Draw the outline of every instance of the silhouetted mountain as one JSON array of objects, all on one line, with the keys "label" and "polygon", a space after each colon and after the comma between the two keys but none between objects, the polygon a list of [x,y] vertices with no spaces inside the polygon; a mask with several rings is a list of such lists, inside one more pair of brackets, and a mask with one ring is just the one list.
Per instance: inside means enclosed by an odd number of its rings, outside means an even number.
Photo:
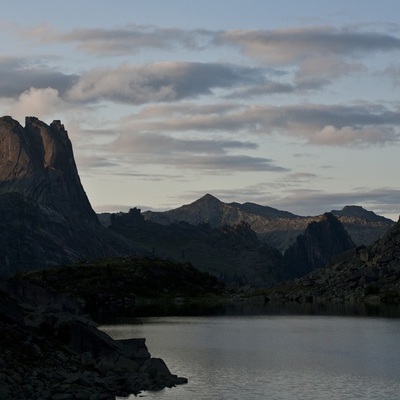
[{"label": "silhouetted mountain", "polygon": [[10,275],[17,271],[51,264],[70,263],[80,259],[122,254],[132,250],[132,246],[126,240],[113,235],[102,226],[91,206],[80,181],[73,155],[72,146],[67,133],[60,121],[55,121],[48,125],[34,117],[27,117],[25,128],[10,116],[0,118],[0,208],[1,212],[0,227],[0,275]]},{"label": "silhouetted mountain", "polygon": [[290,246],[286,251],[284,255],[284,259],[288,278],[298,277],[306,274],[315,269],[324,267],[334,255],[338,254],[355,247],[355,245],[339,220],[331,213],[325,213],[319,222],[314,222],[310,223],[303,234],[298,236],[295,243]]},{"label": "silhouetted mountain", "polygon": [[[145,219],[151,221],[166,225],[182,221],[192,224],[207,223],[216,228],[226,225],[235,225],[245,221],[256,232],[259,239],[283,252],[295,241],[298,235],[303,234],[308,225],[312,222],[317,222],[322,219],[322,215],[304,217],[269,207],[251,203],[223,203],[212,195],[208,194],[192,203],[172,210],[161,212],[154,212],[148,211],[143,213]],[[357,245],[369,244],[381,237],[395,222],[356,206],[346,206],[340,211],[333,211]]]}]

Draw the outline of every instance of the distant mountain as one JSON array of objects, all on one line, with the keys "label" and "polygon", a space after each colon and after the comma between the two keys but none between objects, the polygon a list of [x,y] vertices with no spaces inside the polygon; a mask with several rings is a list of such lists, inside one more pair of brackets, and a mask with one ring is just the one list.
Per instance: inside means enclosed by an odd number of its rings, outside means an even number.
[{"label": "distant mountain", "polygon": [[72,146],[64,126],[57,120],[48,125],[34,117],[27,117],[23,128],[17,121],[8,116],[0,118],[0,208],[1,212],[0,227],[0,276],[10,275],[18,271],[53,264],[70,263],[85,258],[96,258],[108,255],[120,255],[133,251],[133,246],[125,239],[117,237],[102,226],[91,206],[80,181],[73,154]]},{"label": "distant mountain", "polygon": [[[298,235],[303,234],[308,225],[313,222],[317,222],[323,219],[321,215],[304,217],[269,207],[251,203],[223,203],[211,194],[207,194],[192,203],[175,209],[163,212],[156,212],[148,211],[143,213],[144,219],[166,225],[182,221],[192,224],[207,223],[216,228],[226,225],[236,225],[244,221],[256,232],[260,240],[278,249],[283,253],[289,246],[295,242]],[[339,211],[331,211],[342,223],[356,245],[369,244],[381,237],[395,222],[356,206],[347,206]]]}]

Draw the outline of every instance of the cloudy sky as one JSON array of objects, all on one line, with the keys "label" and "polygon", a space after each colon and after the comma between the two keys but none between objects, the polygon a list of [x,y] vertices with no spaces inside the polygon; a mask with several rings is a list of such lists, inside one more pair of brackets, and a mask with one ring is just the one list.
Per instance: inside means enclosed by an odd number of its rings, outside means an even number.
[{"label": "cloudy sky", "polygon": [[23,125],[25,115],[34,115],[47,123],[61,118],[71,138],[81,179],[92,205],[97,212],[126,210],[134,206],[144,209],[166,210],[191,202],[210,192],[224,202],[253,202],[304,215],[314,215],[350,204],[356,204],[397,221],[400,211],[400,21],[400,2],[396,0],[301,0],[201,0],[194,2],[183,0],[85,0],[77,2],[58,0],[3,0],[0,18],[0,115],[11,115]]}]

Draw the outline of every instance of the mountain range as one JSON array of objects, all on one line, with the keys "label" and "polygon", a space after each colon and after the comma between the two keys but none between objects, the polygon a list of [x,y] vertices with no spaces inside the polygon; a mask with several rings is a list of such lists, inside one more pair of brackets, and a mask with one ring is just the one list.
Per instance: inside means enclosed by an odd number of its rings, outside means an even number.
[{"label": "mountain range", "polygon": [[[146,211],[142,214],[146,220],[165,225],[182,221],[195,225],[199,223],[207,223],[214,227],[221,227],[225,225],[235,225],[244,221],[254,230],[261,241],[267,243],[283,252],[295,241],[298,235],[303,233],[310,223],[320,221],[323,215],[309,216],[301,216],[269,207],[247,202],[243,204],[237,203],[224,203],[210,194],[206,194],[196,201],[178,208],[163,212]],[[395,223],[391,220],[378,215],[359,206],[346,206],[341,210],[332,210],[331,212],[342,223],[356,245],[367,245],[372,243],[380,237]]]},{"label": "mountain range", "polygon": [[[215,275],[224,281],[259,286],[270,286],[279,281],[296,278],[325,265],[332,256],[360,245],[362,238],[368,237],[367,243],[373,242],[391,227],[394,222],[357,206],[348,206],[339,211],[334,211],[313,217],[303,217],[284,211],[252,203],[224,203],[209,193],[192,203],[172,210],[161,212],[141,211],[135,208],[128,213],[104,214],[99,217],[108,228],[128,238],[154,255],[182,262],[188,261],[201,270]],[[355,233],[360,243],[353,242],[350,232]]]},{"label": "mountain range", "polygon": [[142,212],[134,207],[129,213],[120,213],[97,216],[91,206],[80,180],[68,134],[61,122],[57,120],[48,125],[34,117],[26,117],[24,128],[10,116],[0,117],[0,275],[6,276],[22,270],[62,264],[70,264],[77,261],[136,254],[170,259],[177,262],[190,263],[201,270],[213,274],[223,281],[262,286],[270,286],[279,281],[300,276],[324,265],[336,254],[361,245],[368,245],[383,235],[394,222],[357,206],[350,206],[321,215],[305,217],[253,203],[224,203],[209,193],[190,204],[164,212]]}]

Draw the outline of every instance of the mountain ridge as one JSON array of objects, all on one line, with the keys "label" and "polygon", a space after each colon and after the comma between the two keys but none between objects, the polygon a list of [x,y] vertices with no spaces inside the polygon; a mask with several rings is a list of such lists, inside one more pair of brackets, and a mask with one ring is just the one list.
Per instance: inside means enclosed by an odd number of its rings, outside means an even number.
[{"label": "mountain ridge", "polygon": [[[224,225],[235,225],[244,220],[256,232],[260,240],[284,252],[296,239],[298,235],[303,234],[309,223],[321,220],[322,215],[310,216],[301,216],[267,206],[260,205],[253,203],[224,203],[211,194],[207,194],[193,202],[174,209],[162,212],[144,211],[143,216],[147,220],[165,225],[182,221],[192,224],[208,223],[213,227],[220,227]],[[393,225],[394,221],[378,215],[359,206],[346,206],[341,210],[331,210],[332,214],[336,215],[348,232],[356,245],[367,245],[372,243],[380,237]]]}]

